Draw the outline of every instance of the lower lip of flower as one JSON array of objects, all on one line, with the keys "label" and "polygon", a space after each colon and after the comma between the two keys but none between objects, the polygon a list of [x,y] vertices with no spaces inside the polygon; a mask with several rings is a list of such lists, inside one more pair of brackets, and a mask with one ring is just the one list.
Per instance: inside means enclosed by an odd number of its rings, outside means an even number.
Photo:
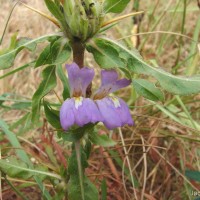
[{"label": "lower lip of flower", "polygon": [[113,97],[109,97],[112,101],[114,104],[115,108],[117,108],[121,107],[120,103],[118,99],[119,98]]},{"label": "lower lip of flower", "polygon": [[74,97],[75,105],[75,107],[78,111],[78,108],[82,105],[83,99],[83,97]]}]

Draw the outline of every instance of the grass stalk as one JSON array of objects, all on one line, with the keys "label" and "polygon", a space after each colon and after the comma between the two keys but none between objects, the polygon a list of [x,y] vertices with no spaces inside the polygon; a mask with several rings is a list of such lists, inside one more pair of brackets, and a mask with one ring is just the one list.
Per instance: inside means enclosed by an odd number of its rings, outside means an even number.
[{"label": "grass stalk", "polygon": [[3,32],[2,36],[0,40],[0,47],[3,41],[4,36],[9,22],[13,12],[18,3],[17,1],[12,8],[7,19]]},{"label": "grass stalk", "polygon": [[22,198],[22,200],[27,200],[29,199],[25,197],[12,183],[7,179],[6,174],[5,174],[2,172],[1,171],[3,178],[4,176],[4,179],[10,187],[11,187],[13,191],[15,191],[18,196]]},{"label": "grass stalk", "polygon": [[125,157],[125,158],[127,161],[128,166],[130,173],[131,180],[134,192],[135,199],[138,200],[136,191],[135,190],[135,185],[133,175],[132,173],[130,161],[128,157],[128,154],[125,143],[122,133],[121,128],[118,128],[118,130],[121,140],[123,147],[124,152],[126,156]]},{"label": "grass stalk", "polygon": [[[179,42],[179,47],[176,60],[175,63],[175,67],[173,69],[174,74],[176,74],[179,67],[177,67],[177,65],[179,62],[182,48],[183,42],[182,37],[180,37]],[[187,4],[187,0],[184,0],[184,8],[182,20],[181,30],[181,34],[184,34],[184,30],[185,26],[186,16]]]}]

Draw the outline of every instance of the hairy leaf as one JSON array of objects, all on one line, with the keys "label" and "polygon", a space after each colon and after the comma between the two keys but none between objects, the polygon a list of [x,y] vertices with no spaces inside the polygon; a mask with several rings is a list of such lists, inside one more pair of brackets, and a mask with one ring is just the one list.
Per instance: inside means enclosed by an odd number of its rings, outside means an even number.
[{"label": "hairy leaf", "polygon": [[58,35],[53,34],[51,35],[47,35],[40,37],[36,39],[23,41],[22,43],[13,50],[10,51],[4,54],[0,55],[0,69],[6,69],[12,66],[14,62],[15,58],[20,51],[25,48],[30,49],[28,50],[33,50],[35,49],[35,45],[37,45],[37,43],[43,42],[50,39],[57,37]]},{"label": "hairy leaf", "polygon": [[152,83],[146,80],[142,79],[134,79],[133,82],[134,87],[137,92],[137,93],[146,98],[153,101],[162,101],[164,100],[164,96],[160,89],[158,88]]},{"label": "hairy leaf", "polygon": [[[78,165],[76,153],[75,149],[73,149],[71,156],[68,161],[68,170],[70,177],[70,179],[68,183],[68,196],[69,200],[78,200],[82,199],[81,190],[80,179],[78,171]],[[98,200],[98,192],[94,184],[90,182],[90,181],[87,177],[83,175],[82,178],[83,183],[84,195],[85,199],[90,200]],[[86,153],[84,152],[83,148],[80,148],[80,152],[82,172],[84,172],[86,167],[88,166]]]},{"label": "hairy leaf", "polygon": [[143,74],[152,76],[157,79],[162,87],[169,92],[176,94],[183,95],[195,94],[200,92],[200,76],[190,77],[185,77],[175,76],[167,72],[160,68],[155,68],[146,63],[139,54],[136,50],[129,50],[125,47],[118,43],[109,39],[101,38],[95,38],[93,44],[88,45],[87,50],[92,53],[96,61],[99,65],[103,67],[112,68],[116,67],[117,68],[122,67],[126,68],[131,72],[139,74]]},{"label": "hairy leaf", "polygon": [[71,54],[71,49],[68,43],[64,42],[63,38],[59,38],[58,40],[53,40],[42,52],[38,58],[35,64],[35,67],[38,67],[42,65],[50,64],[54,65],[61,64],[67,61],[69,58]]},{"label": "hairy leaf", "polygon": [[28,167],[25,163],[18,161],[17,160],[13,158],[8,158],[10,159],[1,159],[0,162],[0,168],[3,172],[7,174],[11,177],[13,177],[28,178],[32,176],[39,175],[41,179],[41,176],[43,176],[42,179],[47,176],[49,176],[55,178],[60,179],[60,176],[57,175],[52,173],[47,172],[43,170],[33,169],[28,168]]}]

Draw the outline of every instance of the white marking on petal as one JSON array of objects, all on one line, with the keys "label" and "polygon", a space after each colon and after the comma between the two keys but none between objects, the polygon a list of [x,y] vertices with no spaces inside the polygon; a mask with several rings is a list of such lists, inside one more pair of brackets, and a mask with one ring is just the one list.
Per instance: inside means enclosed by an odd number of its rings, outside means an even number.
[{"label": "white marking on petal", "polygon": [[114,105],[116,108],[121,107],[120,103],[118,99],[119,98],[117,98],[113,96],[111,97],[110,98],[114,104]]},{"label": "white marking on petal", "polygon": [[75,107],[78,111],[79,106],[81,106],[83,101],[83,97],[74,97],[75,103]]}]

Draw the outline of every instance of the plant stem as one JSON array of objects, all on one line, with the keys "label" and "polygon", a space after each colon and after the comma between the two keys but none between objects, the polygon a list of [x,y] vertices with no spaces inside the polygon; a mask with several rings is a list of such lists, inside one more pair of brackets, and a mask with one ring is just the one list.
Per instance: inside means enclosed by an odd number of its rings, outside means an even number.
[{"label": "plant stem", "polygon": [[[78,39],[74,39],[73,43],[72,41],[73,57],[73,61],[81,68],[85,67],[84,66],[84,58],[85,48],[85,44],[83,43]],[[84,190],[83,181],[83,174],[81,162],[80,144],[80,140],[79,140],[75,142],[75,148],[77,160],[78,167],[79,179],[81,191],[81,194],[82,200],[85,200]],[[87,89],[87,90],[86,94],[88,92],[88,88],[91,92],[91,86],[89,86]]]},{"label": "plant stem", "polygon": [[85,67],[84,66],[84,56],[85,48],[85,44],[84,44],[79,40],[74,40],[72,44],[73,54],[73,61],[81,68]]},{"label": "plant stem", "polygon": [[79,178],[80,185],[81,191],[82,200],[85,200],[84,190],[83,183],[83,174],[81,162],[80,146],[80,140],[79,140],[75,142],[75,146],[77,161],[78,166]]}]

